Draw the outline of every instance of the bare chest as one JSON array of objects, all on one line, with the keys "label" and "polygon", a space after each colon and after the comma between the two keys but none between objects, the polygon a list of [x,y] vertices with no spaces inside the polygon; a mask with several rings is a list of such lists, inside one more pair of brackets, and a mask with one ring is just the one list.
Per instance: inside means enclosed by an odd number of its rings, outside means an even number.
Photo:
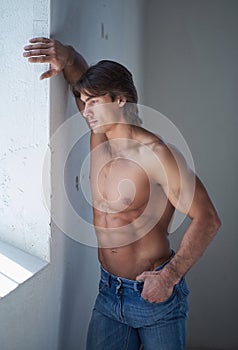
[{"label": "bare chest", "polygon": [[94,203],[97,207],[97,209],[113,213],[123,211],[134,210],[139,208],[148,201],[150,190],[150,183],[145,170],[138,162],[122,158],[117,158],[106,161],[97,161],[97,167],[91,169],[91,181],[92,195]]}]

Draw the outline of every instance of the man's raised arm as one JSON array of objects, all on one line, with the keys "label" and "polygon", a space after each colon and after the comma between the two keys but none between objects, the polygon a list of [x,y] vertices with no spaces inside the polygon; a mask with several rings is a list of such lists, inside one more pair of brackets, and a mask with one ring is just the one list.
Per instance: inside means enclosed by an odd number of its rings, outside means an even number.
[{"label": "man's raised arm", "polygon": [[[64,45],[60,42],[56,40],[42,37],[33,38],[28,41],[31,43],[25,46],[23,56],[27,58],[29,62],[36,63],[49,63],[50,67],[48,71],[44,72],[40,77],[41,80],[47,78],[53,77],[62,71],[66,80],[71,86],[75,84],[80,78],[83,73],[88,69],[88,65],[84,58],[71,46]],[[81,106],[76,98],[79,110]]]}]

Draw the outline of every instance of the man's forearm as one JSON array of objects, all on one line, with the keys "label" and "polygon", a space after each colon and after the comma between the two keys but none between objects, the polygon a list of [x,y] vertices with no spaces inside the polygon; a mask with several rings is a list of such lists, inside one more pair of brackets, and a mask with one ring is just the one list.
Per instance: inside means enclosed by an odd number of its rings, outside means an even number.
[{"label": "man's forearm", "polygon": [[187,230],[184,235],[179,248],[173,259],[166,265],[162,272],[168,282],[169,285],[173,285],[177,284],[180,280],[188,271],[198,260],[202,256],[204,252],[216,233],[219,228],[221,224],[219,219],[216,214],[213,218],[201,219],[193,219]]},{"label": "man's forearm", "polygon": [[80,54],[71,46],[67,46],[68,52],[68,62],[65,66],[63,70],[63,73],[66,80],[70,85],[72,85],[78,81],[83,73],[88,69],[88,65],[86,61],[81,54]]}]

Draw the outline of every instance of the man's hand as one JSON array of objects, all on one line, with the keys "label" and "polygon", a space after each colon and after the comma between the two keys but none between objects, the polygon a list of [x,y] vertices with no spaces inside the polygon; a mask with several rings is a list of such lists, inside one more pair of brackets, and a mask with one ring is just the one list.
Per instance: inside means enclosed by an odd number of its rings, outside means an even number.
[{"label": "man's hand", "polygon": [[146,271],[136,277],[137,282],[138,281],[144,281],[144,284],[142,294],[141,294],[144,299],[152,303],[157,303],[166,301],[171,296],[173,291],[173,287],[163,275],[161,271]]},{"label": "man's hand", "polygon": [[41,37],[36,38],[29,39],[30,44],[25,46],[23,56],[27,58],[29,62],[38,63],[50,63],[50,69],[41,75],[40,78],[41,79],[49,78],[56,75],[62,71],[65,67],[73,64],[73,58],[72,49],[70,46],[66,46],[62,44],[57,40]]}]

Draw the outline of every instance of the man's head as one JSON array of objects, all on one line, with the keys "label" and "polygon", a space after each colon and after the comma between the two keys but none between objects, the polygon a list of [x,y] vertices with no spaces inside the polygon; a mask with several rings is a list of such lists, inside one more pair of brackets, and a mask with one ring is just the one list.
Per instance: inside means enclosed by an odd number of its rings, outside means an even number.
[{"label": "man's head", "polygon": [[111,101],[113,102],[118,98],[126,101],[123,109],[125,120],[129,123],[137,125],[141,125],[141,121],[138,115],[137,103],[138,99],[137,92],[133,80],[132,75],[126,67],[116,62],[108,60],[103,60],[88,68],[88,70],[83,74],[78,82],[74,85],[73,90],[74,95],[80,98],[81,94],[90,97],[98,97],[106,95],[110,96]]}]

